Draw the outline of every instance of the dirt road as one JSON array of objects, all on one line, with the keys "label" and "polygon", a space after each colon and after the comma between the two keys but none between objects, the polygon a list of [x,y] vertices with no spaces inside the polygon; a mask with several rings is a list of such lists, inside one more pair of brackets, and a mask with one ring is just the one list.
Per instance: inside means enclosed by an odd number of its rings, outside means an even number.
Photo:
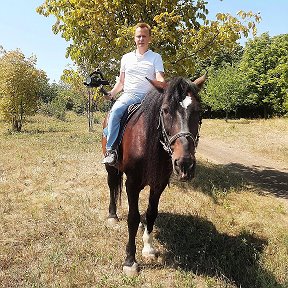
[{"label": "dirt road", "polygon": [[203,137],[203,139],[201,136],[197,152],[197,157],[212,163],[230,166],[234,171],[242,173],[244,177],[248,179],[253,185],[258,187],[265,193],[271,193],[278,197],[288,200],[288,168],[286,164],[281,163],[250,153],[238,150],[222,142]]}]

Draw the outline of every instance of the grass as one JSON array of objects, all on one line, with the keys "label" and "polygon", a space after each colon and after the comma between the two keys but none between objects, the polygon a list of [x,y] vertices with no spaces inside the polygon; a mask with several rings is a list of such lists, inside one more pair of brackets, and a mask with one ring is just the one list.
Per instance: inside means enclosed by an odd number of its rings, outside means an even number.
[{"label": "grass", "polygon": [[205,136],[213,140],[218,140],[225,141],[225,143],[229,144],[236,148],[240,148],[245,151],[252,152],[262,156],[268,157],[277,161],[287,164],[288,154],[288,118],[273,118],[275,119],[263,120],[265,119],[251,120],[244,119],[236,120],[229,120],[228,122],[218,119],[210,120],[212,119],[204,119],[201,131],[201,134],[205,134]]},{"label": "grass", "polygon": [[[155,230],[155,244],[160,253],[159,258],[153,263],[141,258],[142,243],[140,230],[137,239],[137,257],[142,270],[137,278],[129,278],[121,274],[127,236],[127,227],[126,223],[127,209],[125,192],[119,210],[121,220],[116,228],[107,227],[106,219],[108,211],[108,194],[105,168],[100,164],[102,156],[100,151],[101,125],[97,123],[94,134],[88,131],[85,117],[77,117],[71,113],[66,122],[40,116],[31,117],[21,133],[7,132],[9,127],[0,122],[0,276],[0,287],[166,287],[283,287],[288,287],[288,235],[287,231],[288,215],[288,201],[273,195],[262,195],[257,187],[248,186],[246,179],[225,166],[210,164],[199,159],[195,180],[191,183],[179,183],[173,179],[161,198]],[[232,136],[224,135],[230,124],[216,120],[204,120],[202,132],[214,137],[210,130],[213,125],[218,138],[226,140]],[[275,136],[280,133],[276,122],[285,120],[258,121],[262,131],[270,131],[272,126]],[[140,211],[145,212],[148,196],[148,188],[140,196]],[[234,122],[232,130],[241,133],[245,124]],[[249,134],[254,135],[252,130],[246,130],[245,141],[249,142]],[[242,138],[233,132],[233,141]]]}]

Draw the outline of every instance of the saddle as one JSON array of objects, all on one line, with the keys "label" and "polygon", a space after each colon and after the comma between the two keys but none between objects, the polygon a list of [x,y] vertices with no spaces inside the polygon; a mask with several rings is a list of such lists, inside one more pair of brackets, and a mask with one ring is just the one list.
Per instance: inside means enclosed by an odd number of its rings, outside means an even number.
[{"label": "saddle", "polygon": [[[129,121],[134,114],[139,108],[141,105],[141,103],[135,103],[137,104],[132,104],[128,106],[121,119],[120,123],[120,127],[118,136],[116,140],[113,145],[113,149],[119,150],[118,149],[118,148],[121,143],[125,130],[126,127]],[[106,138],[108,134],[108,128],[107,126],[103,129],[103,133]],[[109,118],[109,115],[108,116]]]}]

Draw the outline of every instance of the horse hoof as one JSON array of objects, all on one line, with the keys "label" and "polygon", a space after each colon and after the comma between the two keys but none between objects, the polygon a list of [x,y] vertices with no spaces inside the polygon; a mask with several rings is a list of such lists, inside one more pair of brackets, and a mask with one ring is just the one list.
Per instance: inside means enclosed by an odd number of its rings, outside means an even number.
[{"label": "horse hoof", "polygon": [[117,218],[109,218],[107,219],[108,225],[112,227],[117,225],[119,223],[119,219]]},{"label": "horse hoof", "polygon": [[129,266],[123,266],[123,270],[124,274],[130,277],[137,276],[138,276],[139,272],[139,268],[137,263],[135,261],[131,267]]}]

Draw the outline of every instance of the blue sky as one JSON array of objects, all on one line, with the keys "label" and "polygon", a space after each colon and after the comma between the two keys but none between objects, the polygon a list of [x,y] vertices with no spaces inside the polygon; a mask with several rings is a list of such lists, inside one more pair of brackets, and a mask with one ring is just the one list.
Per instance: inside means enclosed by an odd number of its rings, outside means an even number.
[{"label": "blue sky", "polygon": [[[73,63],[69,59],[65,58],[66,50],[68,43],[58,35],[53,34],[51,28],[56,19],[50,17],[46,18],[36,13],[35,9],[42,4],[45,0],[0,0],[0,44],[7,50],[13,50],[18,48],[28,57],[35,54],[37,58],[37,67],[45,71],[50,79],[50,82],[54,81],[58,82],[63,70]],[[235,15],[240,10],[257,12],[261,12],[262,22],[257,25],[259,35],[264,32],[269,32],[270,36],[288,33],[288,18],[287,14],[288,8],[288,0],[225,0],[221,1],[217,0],[208,0],[209,19],[212,19],[215,14],[219,12],[225,12]]]}]

